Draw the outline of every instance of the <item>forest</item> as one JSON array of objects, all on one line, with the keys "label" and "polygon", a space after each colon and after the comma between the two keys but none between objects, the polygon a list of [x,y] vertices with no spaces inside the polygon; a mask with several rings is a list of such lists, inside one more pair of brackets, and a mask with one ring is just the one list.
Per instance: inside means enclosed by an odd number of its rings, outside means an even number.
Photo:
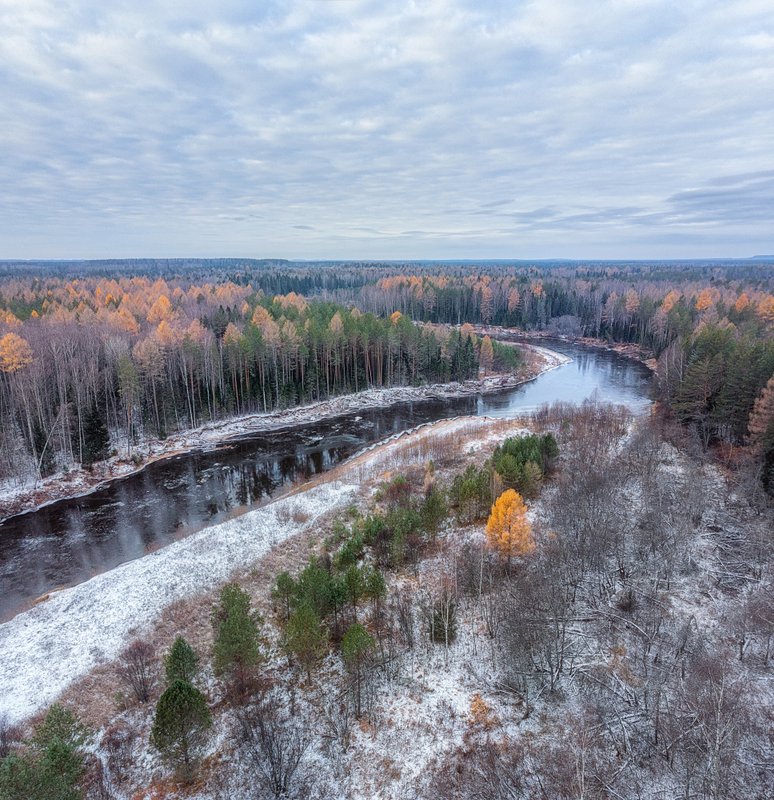
[{"label": "forest", "polygon": [[[461,332],[439,325],[416,325],[398,310],[383,318],[322,300],[307,300],[293,293],[268,298],[259,291],[229,283],[182,286],[138,277],[116,281],[94,280],[54,281],[38,286],[5,285],[0,344],[0,416],[2,420],[0,477],[14,477],[26,470],[42,476],[78,464],[89,466],[119,447],[131,458],[133,443],[148,435],[161,438],[209,420],[297,405],[367,388],[458,381],[478,376],[481,344],[468,328]],[[488,367],[515,366],[517,354],[514,349],[490,343],[483,358]]]},{"label": "forest", "polygon": [[[439,421],[383,443],[270,503],[63,592],[53,592],[0,628],[15,687],[45,661],[58,677],[72,671],[60,697],[32,719],[0,717],[0,800],[171,800],[370,797],[458,800],[765,800],[774,781],[772,726],[772,490],[774,486],[774,277],[765,267],[714,264],[596,265],[350,264],[317,272],[310,265],[216,264],[168,264],[163,274],[116,275],[107,265],[59,268],[41,278],[13,272],[0,282],[0,401],[3,478],[8,481],[89,465],[117,451],[127,460],[146,437],[164,437],[211,420],[293,406],[369,388],[463,380],[516,369],[519,352],[496,337],[569,337],[597,347],[631,345],[654,366],[655,398],[651,413],[636,418],[623,406],[552,404],[515,420],[468,417]],[[88,637],[101,619],[100,651]]]},{"label": "forest", "polygon": [[[32,275],[7,263],[0,289],[0,479],[23,480],[94,463],[117,451],[130,458],[134,442],[195,427],[209,420],[291,406],[365,388],[462,380],[477,376],[483,343],[470,334],[470,324],[497,325],[524,331],[636,344],[658,359],[659,388],[664,406],[690,427],[704,447],[719,446],[729,459],[746,444],[757,452],[765,484],[772,482],[771,386],[765,388],[774,371],[774,300],[772,271],[757,263],[555,264],[297,264],[217,260],[184,262],[130,262],[133,273],[121,274],[122,261],[49,264],[47,273]],[[495,342],[482,367],[497,370],[513,368],[514,351]]]}]

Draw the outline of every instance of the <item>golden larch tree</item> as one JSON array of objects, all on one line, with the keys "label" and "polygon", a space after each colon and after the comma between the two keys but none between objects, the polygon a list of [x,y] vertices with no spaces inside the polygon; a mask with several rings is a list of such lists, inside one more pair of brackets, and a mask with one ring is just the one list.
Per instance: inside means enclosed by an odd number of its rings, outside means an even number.
[{"label": "golden larch tree", "polygon": [[172,309],[170,301],[167,296],[161,294],[149,309],[147,318],[149,323],[154,324],[167,320],[171,317]]},{"label": "golden larch tree", "polygon": [[710,308],[719,301],[719,292],[714,288],[704,288],[699,293],[696,300],[695,307],[697,311],[702,312]]},{"label": "golden larch tree", "polygon": [[466,338],[470,338],[475,344],[476,338],[472,324],[466,322],[461,325],[460,332],[461,339],[463,342]]},{"label": "golden larch tree", "polygon": [[527,517],[527,508],[521,495],[513,489],[508,489],[499,496],[493,505],[486,526],[487,541],[490,547],[496,550],[510,562],[512,557],[526,555],[535,550],[535,543],[530,522]]},{"label": "golden larch tree", "polygon": [[481,290],[480,309],[482,320],[485,324],[489,324],[491,322],[493,313],[493,293],[491,288],[487,285]]},{"label": "golden larch tree", "polygon": [[665,314],[671,311],[680,299],[681,293],[675,290],[670,290],[665,296],[661,305],[661,309]]},{"label": "golden larch tree", "polygon": [[23,338],[14,333],[8,333],[0,339],[0,371],[8,373],[14,373],[28,366],[33,361],[33,356],[31,348],[28,342]]},{"label": "golden larch tree", "polygon": [[485,335],[481,341],[480,354],[480,365],[486,375],[493,367],[494,355],[493,345],[490,337]]},{"label": "golden larch tree", "polygon": [[774,295],[767,295],[761,299],[757,307],[757,313],[760,318],[769,323],[774,323]]},{"label": "golden larch tree", "polygon": [[750,304],[750,298],[746,292],[742,292],[739,296],[735,302],[733,307],[735,312],[740,313],[746,309]]},{"label": "golden larch tree", "polygon": [[640,304],[640,300],[636,291],[630,288],[625,295],[625,309],[628,314],[634,314],[639,310]]},{"label": "golden larch tree", "polygon": [[[337,311],[332,317],[329,324],[329,328],[332,333],[337,336],[342,333],[344,326],[343,320],[341,314]],[[395,314],[399,314],[399,312],[395,312],[391,317],[393,324],[397,321],[395,318]]]}]

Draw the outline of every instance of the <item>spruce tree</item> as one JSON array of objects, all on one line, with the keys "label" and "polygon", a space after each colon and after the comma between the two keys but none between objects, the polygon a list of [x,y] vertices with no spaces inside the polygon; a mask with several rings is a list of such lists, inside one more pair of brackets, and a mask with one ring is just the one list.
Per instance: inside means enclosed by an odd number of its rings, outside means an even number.
[{"label": "spruce tree", "polygon": [[81,461],[84,466],[88,466],[98,461],[103,460],[108,457],[110,450],[110,438],[108,430],[96,404],[94,404],[84,412],[82,426],[83,438],[81,456]]},{"label": "spruce tree", "polygon": [[50,708],[43,722],[38,725],[29,743],[29,750],[22,754],[11,754],[0,762],[0,799],[5,800],[80,800],[84,796],[79,784],[84,772],[84,753],[82,748],[87,738],[87,731],[70,711],[57,704]]},{"label": "spruce tree", "polygon": [[213,655],[215,674],[226,675],[233,681],[238,692],[243,692],[246,688],[251,674],[261,660],[259,637],[260,616],[256,613],[251,613],[249,595],[236,584],[232,583],[223,587],[219,604],[213,612],[213,624],[215,628],[215,639]]}]

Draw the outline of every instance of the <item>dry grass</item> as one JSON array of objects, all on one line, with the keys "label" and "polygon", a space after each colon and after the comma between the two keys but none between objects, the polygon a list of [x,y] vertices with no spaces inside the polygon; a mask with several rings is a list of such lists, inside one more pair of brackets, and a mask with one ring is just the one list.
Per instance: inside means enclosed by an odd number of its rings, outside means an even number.
[{"label": "dry grass", "polygon": [[384,444],[340,466],[343,476],[348,473],[354,475],[361,484],[379,477],[386,472],[403,471],[413,466],[423,465],[432,460],[438,469],[451,469],[457,467],[465,461],[471,446],[478,447],[481,442],[494,441],[529,426],[529,422],[524,419],[496,419],[484,417],[467,417],[433,423],[416,431]]}]

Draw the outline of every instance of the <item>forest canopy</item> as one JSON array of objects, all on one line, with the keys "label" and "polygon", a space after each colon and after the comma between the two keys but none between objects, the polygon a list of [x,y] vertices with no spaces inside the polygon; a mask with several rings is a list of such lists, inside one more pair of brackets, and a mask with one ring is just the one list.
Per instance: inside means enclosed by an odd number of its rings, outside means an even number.
[{"label": "forest canopy", "polygon": [[[459,380],[516,366],[517,352],[488,337],[476,339],[470,325],[496,326],[637,345],[656,358],[664,406],[695,431],[703,446],[748,444],[750,415],[774,369],[774,272],[764,264],[753,262],[661,262],[653,264],[577,263],[293,263],[223,260],[100,262],[0,265],[0,324],[0,478],[16,475],[20,469],[39,474],[100,460],[117,447],[131,454],[133,443],[145,435],[161,437],[219,418],[286,407],[368,388]],[[758,419],[757,455],[771,468],[769,417]]]}]

